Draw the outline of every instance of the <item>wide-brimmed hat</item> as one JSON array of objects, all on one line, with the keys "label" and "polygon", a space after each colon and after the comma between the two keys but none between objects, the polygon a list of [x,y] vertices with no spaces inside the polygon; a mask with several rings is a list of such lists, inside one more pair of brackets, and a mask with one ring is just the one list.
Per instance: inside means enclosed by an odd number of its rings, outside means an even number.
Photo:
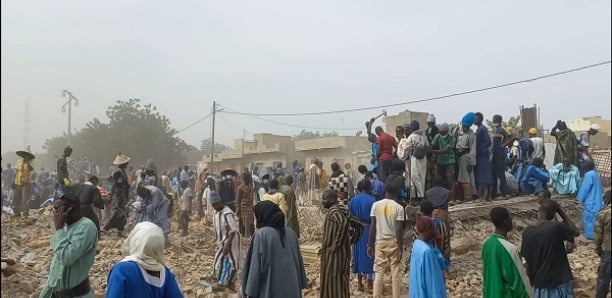
[{"label": "wide-brimmed hat", "polygon": [[17,151],[16,152],[17,155],[23,158],[35,159],[35,157],[33,153],[31,152],[30,147],[29,145],[25,150],[21,150]]},{"label": "wide-brimmed hat", "polygon": [[118,153],[115,158],[113,162],[113,165],[120,165],[128,163],[130,161],[130,157],[127,156],[127,155],[120,153]]},{"label": "wide-brimmed hat", "polygon": [[233,170],[235,169],[228,168],[226,169],[224,169],[221,173],[222,176],[226,176],[226,175],[230,174],[234,177],[237,177],[238,175],[237,171]]}]

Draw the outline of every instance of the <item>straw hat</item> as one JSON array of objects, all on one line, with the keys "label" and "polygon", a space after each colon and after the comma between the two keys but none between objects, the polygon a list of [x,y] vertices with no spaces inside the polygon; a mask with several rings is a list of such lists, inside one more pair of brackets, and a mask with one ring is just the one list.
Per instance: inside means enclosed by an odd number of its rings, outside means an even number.
[{"label": "straw hat", "polygon": [[118,153],[115,158],[113,162],[113,165],[120,165],[128,163],[130,161],[130,157],[127,156],[121,153]]},{"label": "straw hat", "polygon": [[35,157],[33,153],[31,152],[30,147],[29,145],[25,150],[22,150],[16,151],[16,154],[21,157],[25,159],[27,158],[31,159],[35,159]]}]

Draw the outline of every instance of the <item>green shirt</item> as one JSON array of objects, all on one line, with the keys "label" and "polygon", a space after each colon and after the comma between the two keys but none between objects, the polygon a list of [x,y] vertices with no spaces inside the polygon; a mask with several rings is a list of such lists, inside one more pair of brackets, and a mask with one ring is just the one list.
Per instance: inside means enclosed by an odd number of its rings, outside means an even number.
[{"label": "green shirt", "polygon": [[497,234],[493,234],[484,242],[481,255],[483,266],[483,297],[486,298],[527,298],[532,297],[532,290],[524,267],[522,263],[518,248],[507,240],[502,236]]},{"label": "green shirt", "polygon": [[449,134],[442,136],[441,134],[437,134],[434,138],[432,142],[432,146],[436,146],[440,150],[445,150],[447,147],[450,151],[447,153],[436,154],[436,163],[443,165],[449,165],[455,163],[455,151],[454,151],[456,144],[456,139]]},{"label": "green shirt", "polygon": [[[79,284],[87,277],[95,259],[98,238],[96,225],[89,218],[83,217],[71,225],[56,231],[50,241],[54,254],[50,269],[50,273],[47,281],[39,297],[42,298],[48,298],[52,297],[53,291],[67,289],[74,287]],[[90,298],[94,297],[93,291],[88,294],[80,297]]]}]

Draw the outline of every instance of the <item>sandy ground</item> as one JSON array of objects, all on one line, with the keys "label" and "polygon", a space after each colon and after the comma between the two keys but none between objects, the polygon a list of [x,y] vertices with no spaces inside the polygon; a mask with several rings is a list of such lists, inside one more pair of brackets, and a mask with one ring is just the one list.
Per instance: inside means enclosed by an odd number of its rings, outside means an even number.
[{"label": "sandy ground", "polygon": [[[475,204],[464,204],[452,207],[451,212],[454,226],[452,268],[448,275],[447,286],[449,297],[481,297],[481,272],[480,249],[482,243],[493,230],[492,226],[487,220],[490,209],[495,205],[504,205],[513,213],[516,229],[509,237],[514,244],[520,245],[520,235],[523,228],[527,225],[535,222],[537,202],[530,198],[517,197],[510,200]],[[51,210],[35,210],[29,218],[14,218],[2,213],[2,257],[16,261],[15,265],[9,266],[16,272],[8,277],[2,276],[2,297],[36,297],[47,278],[52,254],[49,243],[49,238],[53,232]],[[172,226],[171,238],[173,245],[166,250],[167,264],[175,274],[186,297],[237,297],[235,293],[212,286],[212,260],[215,250],[215,242],[210,222],[206,220],[195,220],[190,223],[191,234],[186,237],[178,237],[176,219]],[[575,279],[576,297],[593,297],[599,260],[595,253],[592,242],[581,237],[577,238],[577,249],[569,256]],[[123,239],[114,234],[104,235],[99,244],[96,261],[90,273],[91,281],[97,297],[103,297],[106,285],[106,277],[112,265],[124,257],[121,247]],[[323,215],[318,207],[302,207],[299,212],[303,247],[316,247],[320,241]],[[319,273],[319,261],[307,260],[306,266],[310,287],[304,290],[304,297],[318,297]],[[576,222],[580,224],[580,207],[570,199],[559,199],[563,207]],[[362,292],[357,291],[356,279],[353,276],[351,297],[371,297]],[[407,294],[407,274],[403,279],[404,294]],[[385,293],[390,294],[390,282],[388,275]],[[249,239],[243,239],[244,253]]]}]

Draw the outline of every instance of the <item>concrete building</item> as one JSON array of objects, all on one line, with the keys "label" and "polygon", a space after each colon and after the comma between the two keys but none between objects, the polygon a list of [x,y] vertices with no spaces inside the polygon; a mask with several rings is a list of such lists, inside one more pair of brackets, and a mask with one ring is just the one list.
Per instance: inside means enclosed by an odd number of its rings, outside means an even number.
[{"label": "concrete building", "polygon": [[[291,136],[283,136],[265,133],[255,134],[253,140],[236,139],[234,142],[234,149],[222,152],[215,153],[213,163],[213,172],[217,172],[226,168],[231,168],[239,170],[245,167],[251,168],[256,167],[260,169],[268,167],[276,168],[277,164],[281,164],[285,167],[290,167],[294,160],[303,160],[302,153],[296,152],[293,140]],[[210,154],[203,154],[203,161],[207,163],[210,161]]]},{"label": "concrete building", "polygon": [[600,116],[593,116],[591,117],[584,117],[579,119],[571,120],[567,122],[569,128],[575,132],[577,136],[581,133],[589,130],[590,125],[594,124],[598,124],[601,129],[599,133],[595,136],[591,136],[590,140],[591,144],[590,143],[591,148],[596,149],[607,149],[611,148],[611,122],[612,120],[608,119],[604,119]]},{"label": "concrete building", "polygon": [[346,163],[351,163],[355,169],[363,162],[359,155],[367,155],[368,162],[363,164],[369,165],[369,160],[371,145],[365,136],[361,137],[353,136],[337,136],[335,137],[328,137],[295,141],[295,150],[303,154],[303,158],[300,162],[307,168],[311,164],[311,160],[316,157],[323,162],[323,166],[329,174],[331,172],[330,165],[333,162],[337,162],[342,166]]},{"label": "concrete building", "polygon": [[416,120],[420,123],[420,129],[423,130],[427,127],[426,124],[429,113],[423,112],[419,112],[406,110],[397,114],[399,115],[388,116],[383,119],[383,121],[385,124],[385,131],[391,135],[395,135],[395,129],[398,125],[403,126],[411,123],[411,121]]}]

